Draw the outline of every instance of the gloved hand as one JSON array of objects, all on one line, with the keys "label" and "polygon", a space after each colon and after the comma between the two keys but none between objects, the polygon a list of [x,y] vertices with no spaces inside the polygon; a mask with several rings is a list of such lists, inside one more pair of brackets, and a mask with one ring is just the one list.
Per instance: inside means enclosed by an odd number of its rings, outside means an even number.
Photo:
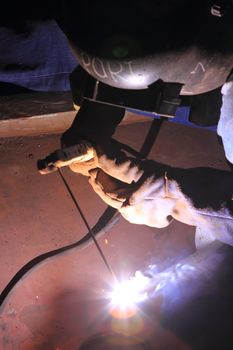
[{"label": "gloved hand", "polygon": [[[61,138],[61,147],[64,148],[78,144],[82,144],[89,149],[89,143],[95,146],[94,147],[91,152],[95,152],[95,147],[96,149],[101,142],[103,149],[111,149],[110,145],[112,136],[115,130],[116,126],[120,123],[124,116],[125,111],[123,108],[90,101],[84,99],[80,108],[72,124],[68,130],[64,132]],[[87,176],[89,170],[94,168],[96,165],[97,157],[93,155],[93,158],[88,157],[88,161],[83,157],[82,161],[74,162],[70,165],[71,170]]]},{"label": "gloved hand", "polygon": [[[119,151],[111,154],[105,153],[103,149],[99,148],[96,152],[95,168],[89,169],[89,181],[94,191],[109,205],[117,209],[125,219],[132,223],[146,225],[159,228],[169,225],[173,218],[183,223],[194,226],[199,227],[203,233],[214,239],[218,239],[228,244],[233,245],[233,176],[230,172],[208,168],[198,168],[184,169],[174,168],[149,160],[141,160],[134,158],[127,157],[124,153]],[[73,166],[74,171],[79,172],[78,167],[76,163],[76,170]]]}]

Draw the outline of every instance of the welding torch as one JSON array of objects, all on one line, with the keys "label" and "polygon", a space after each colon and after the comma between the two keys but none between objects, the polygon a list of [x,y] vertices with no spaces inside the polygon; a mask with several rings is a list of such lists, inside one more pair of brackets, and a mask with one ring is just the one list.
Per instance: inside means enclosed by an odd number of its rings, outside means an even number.
[{"label": "welding torch", "polygon": [[72,146],[56,150],[43,159],[38,160],[37,167],[40,173],[44,175],[57,171],[59,168],[67,166],[74,162],[78,162],[87,161],[94,157],[94,151],[92,146],[90,142],[86,141],[80,141],[79,143]]}]

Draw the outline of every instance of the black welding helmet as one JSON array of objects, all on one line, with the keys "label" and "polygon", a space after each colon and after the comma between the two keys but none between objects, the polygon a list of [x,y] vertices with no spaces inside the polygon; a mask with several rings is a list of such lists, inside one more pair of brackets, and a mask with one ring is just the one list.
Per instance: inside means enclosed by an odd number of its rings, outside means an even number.
[{"label": "black welding helmet", "polygon": [[95,79],[113,87],[125,89],[144,89],[158,80],[183,84],[181,94],[186,95],[199,94],[216,88],[224,83],[233,65],[233,21],[232,0],[223,0],[217,3],[210,0],[123,0],[111,1],[107,0],[91,1],[68,0],[61,7],[61,18],[60,25],[70,41],[73,50],[81,66]]}]

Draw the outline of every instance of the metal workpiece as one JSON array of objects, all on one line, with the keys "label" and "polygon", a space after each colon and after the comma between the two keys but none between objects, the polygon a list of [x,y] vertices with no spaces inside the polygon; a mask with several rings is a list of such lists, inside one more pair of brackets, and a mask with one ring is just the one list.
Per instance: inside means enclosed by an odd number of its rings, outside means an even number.
[{"label": "metal workpiece", "polygon": [[51,173],[62,167],[67,166],[74,162],[81,162],[91,160],[94,156],[94,150],[91,144],[87,141],[82,141],[75,145],[61,149],[56,150],[43,159],[39,159],[37,163],[37,167],[39,172],[44,175]]},{"label": "metal workpiece", "polygon": [[[61,27],[68,37],[73,51],[80,65],[87,73],[98,81],[115,88],[137,90],[146,89],[159,80],[168,83],[172,82],[182,84],[181,95],[198,95],[218,88],[225,82],[232,67],[233,48],[232,43],[232,19],[233,9],[232,2],[225,0],[211,1],[207,0],[165,1],[142,1],[138,0],[133,2],[122,0],[113,4],[103,0],[91,5],[93,11],[89,12],[89,4],[85,2],[78,3],[74,1],[64,3],[62,10],[63,20]],[[119,14],[122,10],[127,20],[119,23]],[[83,16],[84,12],[88,16]]]}]

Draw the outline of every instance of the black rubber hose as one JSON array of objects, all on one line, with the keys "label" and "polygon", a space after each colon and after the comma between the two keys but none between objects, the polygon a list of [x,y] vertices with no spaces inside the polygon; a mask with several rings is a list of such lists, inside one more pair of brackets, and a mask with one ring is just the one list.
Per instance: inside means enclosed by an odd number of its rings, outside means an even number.
[{"label": "black rubber hose", "polygon": [[[4,302],[17,283],[19,282],[21,278],[26,276],[35,266],[59,254],[61,254],[73,249],[78,250],[84,249],[89,246],[93,243],[91,234],[89,231],[85,236],[78,241],[69,245],[47,252],[37,256],[28,262],[16,273],[3,290],[0,296],[0,308],[3,306]],[[103,214],[96,224],[92,229],[96,237],[100,237],[107,232],[118,222],[120,218],[120,214],[114,208],[108,207]]]}]

